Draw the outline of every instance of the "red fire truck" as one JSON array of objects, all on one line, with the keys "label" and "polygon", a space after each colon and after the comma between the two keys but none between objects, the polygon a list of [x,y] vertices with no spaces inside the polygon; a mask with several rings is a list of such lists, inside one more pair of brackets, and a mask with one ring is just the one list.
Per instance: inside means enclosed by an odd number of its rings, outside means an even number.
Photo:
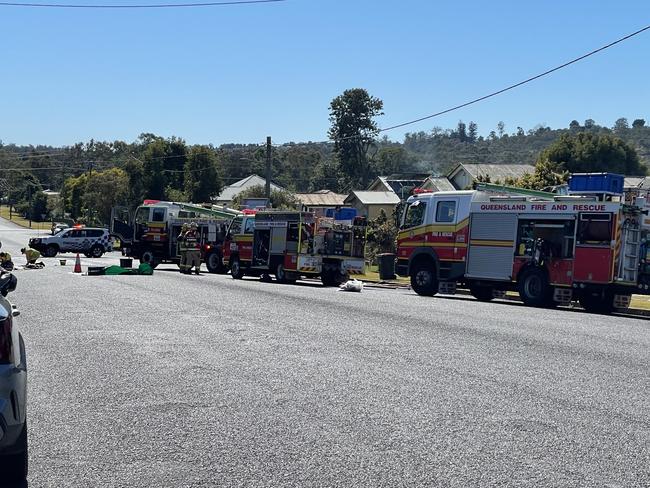
[{"label": "red fire truck", "polygon": [[410,278],[412,287],[419,295],[454,294],[458,285],[467,287],[477,299],[487,301],[508,291],[518,291],[523,303],[532,306],[552,306],[578,300],[587,311],[608,313],[617,308],[628,308],[632,293],[647,293],[649,279],[640,266],[644,243],[641,238],[643,212],[639,206],[596,196],[501,195],[480,191],[460,191],[418,194],[408,199],[398,239],[397,273]]},{"label": "red fire truck", "polygon": [[366,219],[356,217],[352,223],[343,223],[325,218],[316,218],[313,213],[307,212],[270,210],[251,212],[233,219],[227,232],[223,248],[224,266],[230,268],[233,278],[240,279],[245,275],[258,276],[266,274],[274,274],[278,282],[294,282],[302,276],[313,277],[320,277],[324,285],[336,285],[346,280],[349,276],[363,274],[366,231]]},{"label": "red fire truck", "polygon": [[226,226],[232,218],[241,212],[235,210],[212,206],[206,207],[192,204],[152,200],[147,200],[132,213],[127,207],[116,207],[112,209],[111,234],[119,238],[121,249],[124,255],[135,258],[154,267],[162,263],[176,263],[180,261],[177,239],[184,224],[196,223],[201,244],[202,259],[211,273],[224,273],[228,271],[222,267],[222,247]]}]

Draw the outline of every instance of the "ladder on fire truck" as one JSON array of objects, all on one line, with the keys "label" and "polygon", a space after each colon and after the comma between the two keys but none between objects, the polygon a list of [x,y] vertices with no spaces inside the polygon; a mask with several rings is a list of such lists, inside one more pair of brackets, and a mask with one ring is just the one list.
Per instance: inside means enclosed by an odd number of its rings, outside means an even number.
[{"label": "ladder on fire truck", "polygon": [[242,214],[242,212],[240,211],[225,207],[221,207],[212,205],[208,207],[196,204],[176,202],[171,202],[182,210],[189,213],[194,213],[198,216],[208,216],[220,219],[231,219]]},{"label": "ladder on fire truck", "polygon": [[617,277],[618,281],[632,282],[636,282],[638,278],[639,266],[639,256],[641,244],[641,230],[638,225],[633,224],[631,220],[627,219],[624,223],[621,230],[622,234],[621,240],[622,246]]}]

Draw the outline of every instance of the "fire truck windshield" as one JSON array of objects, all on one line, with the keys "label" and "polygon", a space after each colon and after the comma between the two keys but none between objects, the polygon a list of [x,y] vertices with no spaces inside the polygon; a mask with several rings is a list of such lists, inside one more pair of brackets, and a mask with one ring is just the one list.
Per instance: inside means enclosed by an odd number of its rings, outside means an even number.
[{"label": "fire truck windshield", "polygon": [[415,200],[407,206],[405,210],[403,215],[401,229],[408,228],[417,226],[423,224],[426,207],[426,202],[419,200]]}]

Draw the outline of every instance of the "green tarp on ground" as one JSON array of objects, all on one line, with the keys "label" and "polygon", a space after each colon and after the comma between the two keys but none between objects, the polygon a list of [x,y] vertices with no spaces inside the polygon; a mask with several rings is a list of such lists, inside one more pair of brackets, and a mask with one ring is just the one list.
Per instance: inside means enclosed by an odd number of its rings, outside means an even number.
[{"label": "green tarp on ground", "polygon": [[153,275],[153,270],[151,266],[145,263],[141,263],[137,269],[125,268],[116,265],[105,268],[104,273],[106,275]]}]

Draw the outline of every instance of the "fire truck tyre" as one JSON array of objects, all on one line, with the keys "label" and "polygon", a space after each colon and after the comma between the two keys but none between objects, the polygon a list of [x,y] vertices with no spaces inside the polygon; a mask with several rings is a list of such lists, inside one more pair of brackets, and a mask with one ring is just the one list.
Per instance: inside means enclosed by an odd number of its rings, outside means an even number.
[{"label": "fire truck tyre", "polygon": [[613,295],[606,293],[604,297],[600,293],[593,295],[582,295],[579,299],[579,303],[587,312],[597,314],[610,314],[614,311],[613,300]]},{"label": "fire truck tyre", "polygon": [[45,249],[43,253],[44,257],[54,257],[56,256],[58,252],[58,248],[56,245],[50,244]]},{"label": "fire truck tyre", "polygon": [[91,248],[90,253],[91,257],[96,258],[98,258],[102,256],[104,252],[101,246],[97,245],[96,245]]},{"label": "fire truck tyre", "polygon": [[328,267],[326,268],[324,267],[321,274],[321,281],[323,285],[328,287],[333,286],[338,286],[348,280],[347,273],[342,275],[339,269]]},{"label": "fire truck tyre", "polygon": [[278,264],[276,268],[275,277],[276,277],[276,281],[279,283],[285,284],[289,282],[287,278],[285,270],[283,264]]},{"label": "fire truck tyre", "polygon": [[438,285],[436,273],[434,267],[425,263],[421,263],[416,265],[415,265],[410,277],[411,286],[418,295],[425,296],[432,296],[436,294],[438,289]]},{"label": "fire truck tyre", "polygon": [[224,274],[226,270],[223,264],[222,259],[219,253],[215,252],[209,254],[206,258],[206,264],[207,268],[210,273]]},{"label": "fire truck tyre", "polygon": [[474,285],[470,285],[470,291],[471,295],[480,301],[487,302],[493,300],[493,291],[492,287]]},{"label": "fire truck tyre", "polygon": [[519,279],[519,296],[526,306],[543,307],[548,306],[552,301],[552,289],[548,284],[548,280],[546,274],[542,269],[536,268],[530,268],[522,273]]},{"label": "fire truck tyre", "polygon": [[140,258],[140,262],[148,264],[154,269],[157,267],[158,263],[152,251],[145,251],[141,254]]},{"label": "fire truck tyre", "polygon": [[242,267],[241,266],[239,258],[236,257],[231,260],[230,266],[231,272],[231,276],[235,279],[242,279],[244,276],[244,272]]}]

